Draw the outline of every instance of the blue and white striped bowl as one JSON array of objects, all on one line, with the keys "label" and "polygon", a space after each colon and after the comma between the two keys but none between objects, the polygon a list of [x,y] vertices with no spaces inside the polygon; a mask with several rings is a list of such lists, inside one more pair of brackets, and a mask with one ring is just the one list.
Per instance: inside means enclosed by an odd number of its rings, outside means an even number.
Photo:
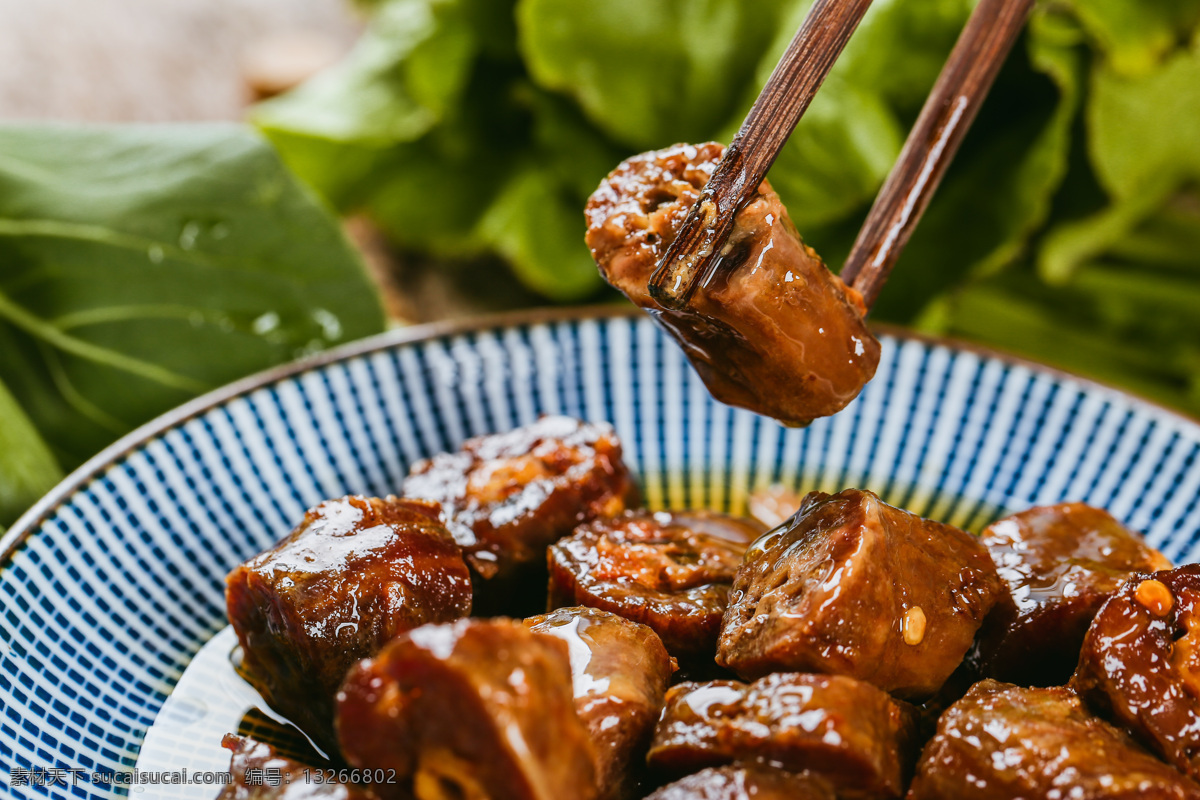
[{"label": "blue and white striped bowl", "polygon": [[[743,511],[751,491],[779,483],[801,491],[864,487],[920,514],[977,529],[1001,513],[1061,500],[1081,500],[1107,508],[1177,562],[1195,560],[1200,548],[1200,425],[1138,399],[1052,370],[979,350],[886,333],[878,375],[857,401],[837,416],[797,430],[713,402],[676,347],[646,318],[609,310],[537,313],[462,326],[414,328],[366,341],[303,364],[252,378],[188,404],[121,440],[64,481],[0,541],[0,780],[15,796],[106,797],[130,792],[94,783],[87,774],[145,768],[224,769],[229,762],[218,746],[236,690],[199,681],[208,695],[185,702],[166,702],[202,646],[226,626],[222,580],[229,569],[286,534],[311,504],[347,493],[385,494],[395,489],[413,460],[455,447],[468,436],[511,428],[549,412],[614,422],[651,506],[692,506]],[[53,786],[13,786],[12,773],[49,768],[84,770]],[[131,791],[146,796],[214,796],[214,789],[141,785]]]}]

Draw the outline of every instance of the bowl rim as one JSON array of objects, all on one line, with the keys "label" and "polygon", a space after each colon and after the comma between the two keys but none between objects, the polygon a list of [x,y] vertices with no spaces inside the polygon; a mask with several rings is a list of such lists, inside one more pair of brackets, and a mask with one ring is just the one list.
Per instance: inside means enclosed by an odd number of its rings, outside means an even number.
[{"label": "bowl rim", "polygon": [[[111,465],[150,440],[218,406],[267,386],[338,362],[428,340],[494,329],[588,320],[645,317],[645,311],[633,305],[599,304],[580,306],[538,307],[404,326],[347,343],[298,360],[271,367],[213,389],[162,414],[128,432],[74,469],[22,514],[0,538],[0,571],[7,568],[24,543],[68,498]],[[933,335],[893,324],[872,322],[870,330],[904,341],[912,341],[968,352],[1062,380],[1070,380],[1090,390],[1114,395],[1138,405],[1153,417],[1193,429],[1200,440],[1200,418],[1104,382],[990,346],[958,338]]]}]

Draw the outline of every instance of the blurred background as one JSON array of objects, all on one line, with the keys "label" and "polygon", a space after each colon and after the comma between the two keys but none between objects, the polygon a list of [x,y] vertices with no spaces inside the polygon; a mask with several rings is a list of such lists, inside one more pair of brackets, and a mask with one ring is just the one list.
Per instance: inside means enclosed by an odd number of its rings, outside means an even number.
[{"label": "blurred background", "polygon": [[[131,428],[194,396],[245,374],[397,325],[541,305],[624,301],[603,285],[583,243],[582,206],[601,178],[625,156],[679,141],[729,140],[812,0],[274,0],[0,0],[0,526],[7,524],[65,473]],[[873,313],[874,318],[995,346],[1125,387],[1191,414],[1200,414],[1200,0],[1042,0]],[[877,0],[769,176],[804,236],[836,270],[973,4],[973,0]]]}]

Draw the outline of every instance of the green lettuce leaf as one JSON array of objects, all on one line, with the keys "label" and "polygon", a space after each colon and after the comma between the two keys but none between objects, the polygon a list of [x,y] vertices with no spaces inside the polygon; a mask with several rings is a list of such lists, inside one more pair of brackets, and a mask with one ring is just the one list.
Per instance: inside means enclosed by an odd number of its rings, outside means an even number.
[{"label": "green lettuce leaf", "polygon": [[[896,267],[896,271],[872,312],[877,318],[909,323],[919,318],[926,306],[947,289],[974,277],[1000,270],[1017,261],[1051,214],[1053,199],[1067,172],[1071,152],[1072,130],[1078,120],[1085,65],[1080,46],[1083,38],[1075,25],[1059,16],[1040,13],[1033,18],[1028,35],[1013,53]],[[849,245],[831,245],[817,235],[809,238],[818,249],[843,253]]]},{"label": "green lettuce leaf", "polygon": [[127,430],[199,393],[255,371],[331,345],[382,330],[383,318],[378,295],[337,223],[283,167],[276,153],[248,129],[234,125],[77,127],[29,126],[0,128],[0,174],[0,377],[64,466],[69,469]]},{"label": "green lettuce leaf", "polygon": [[1097,49],[1102,52],[1109,68],[1118,74],[1133,75],[1144,74],[1154,69],[1162,59],[1187,42],[1200,20],[1200,0],[1061,0],[1057,0],[1063,7],[1068,8],[1095,41]]},{"label": "green lettuce leaf", "polygon": [[770,0],[748,4],[724,0],[520,0],[517,6],[519,47],[532,78],[539,86],[572,96],[595,125],[623,145],[640,150],[664,147],[680,141],[702,141],[711,138],[741,103],[760,56],[776,32],[785,0]]},{"label": "green lettuce leaf", "polygon": [[[1039,272],[1049,282],[1063,283],[1079,266],[1119,246],[1130,259],[1139,258],[1139,245],[1125,241],[1133,231],[1173,202],[1179,208],[1189,195],[1182,191],[1189,185],[1200,184],[1200,70],[1200,41],[1190,49],[1176,53],[1154,72],[1137,77],[1120,76],[1109,64],[1099,64],[1094,71],[1088,116],[1090,162],[1098,182],[1110,198],[1110,203],[1089,216],[1064,222],[1048,234],[1039,254]],[[1152,248],[1159,247],[1153,237],[1147,237]],[[1192,253],[1193,262],[1200,261],[1200,253]],[[1186,253],[1175,251],[1186,260]]]},{"label": "green lettuce leaf", "polygon": [[62,471],[45,442],[7,388],[0,381],[0,526],[10,525],[20,514],[61,479]]},{"label": "green lettuce leaf", "polygon": [[482,43],[467,3],[456,0],[393,0],[381,4],[370,26],[347,58],[294,90],[256,106],[251,117],[276,146],[289,166],[341,210],[359,205],[382,178],[405,162],[395,159],[391,147],[417,141],[450,115],[457,114]]}]

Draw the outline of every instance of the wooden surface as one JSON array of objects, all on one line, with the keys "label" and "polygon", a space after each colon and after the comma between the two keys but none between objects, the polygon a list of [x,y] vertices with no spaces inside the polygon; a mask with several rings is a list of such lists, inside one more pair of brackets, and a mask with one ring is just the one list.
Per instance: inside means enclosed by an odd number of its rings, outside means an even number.
[{"label": "wooden surface", "polygon": [[980,0],[933,88],[893,168],[877,196],[843,268],[840,278],[859,292],[868,307],[872,305],[927,206],[1001,67],[1024,25],[1035,0]]},{"label": "wooden surface", "polygon": [[223,120],[241,118],[250,94],[245,77],[246,64],[263,45],[278,37],[299,34],[326,40],[341,53],[350,47],[360,27],[347,0],[0,0],[0,119],[81,120],[103,122],[142,121]]},{"label": "wooden surface", "polygon": [[683,308],[696,288],[717,268],[736,216],[753,195],[869,7],[872,0],[817,0],[773,71],[738,132],[653,275],[648,290],[661,306]]}]

